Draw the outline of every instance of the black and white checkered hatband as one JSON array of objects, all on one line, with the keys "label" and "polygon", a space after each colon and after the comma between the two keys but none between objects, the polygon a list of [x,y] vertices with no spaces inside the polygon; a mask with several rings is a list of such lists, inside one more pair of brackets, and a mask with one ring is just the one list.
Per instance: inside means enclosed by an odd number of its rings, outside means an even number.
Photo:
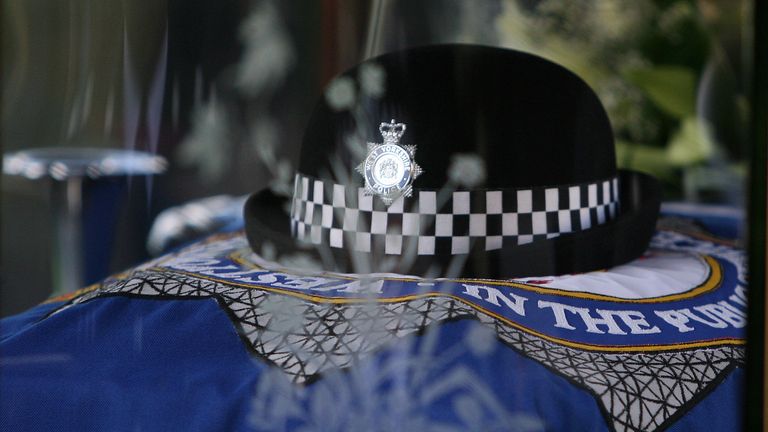
[{"label": "black and white checkered hatband", "polygon": [[404,254],[406,244],[414,244],[418,255],[468,254],[473,243],[482,242],[485,250],[496,250],[508,245],[521,245],[589,229],[615,219],[619,212],[618,178],[614,177],[590,183],[525,189],[454,191],[417,190],[411,198],[400,197],[388,206],[366,193],[363,187],[351,187],[296,174],[291,213],[291,233],[298,240],[311,244],[371,253]]}]

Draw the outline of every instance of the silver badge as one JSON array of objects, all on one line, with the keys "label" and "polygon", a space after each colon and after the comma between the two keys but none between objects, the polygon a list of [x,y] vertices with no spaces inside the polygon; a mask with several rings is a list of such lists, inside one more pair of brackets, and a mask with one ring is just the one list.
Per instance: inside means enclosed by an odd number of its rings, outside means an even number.
[{"label": "silver badge", "polygon": [[356,169],[365,178],[365,195],[377,195],[388,206],[400,196],[409,197],[412,193],[412,183],[423,171],[414,160],[416,145],[401,145],[399,141],[406,129],[406,125],[402,123],[395,123],[394,119],[389,123],[381,123],[379,128],[384,140],[382,144],[368,143],[368,153],[364,161]]}]

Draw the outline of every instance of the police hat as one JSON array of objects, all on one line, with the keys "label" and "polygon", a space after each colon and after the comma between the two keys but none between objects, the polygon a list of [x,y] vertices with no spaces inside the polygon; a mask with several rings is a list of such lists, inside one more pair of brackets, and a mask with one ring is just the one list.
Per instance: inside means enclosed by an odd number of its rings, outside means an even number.
[{"label": "police hat", "polygon": [[435,276],[495,279],[585,272],[612,267],[635,259],[644,252],[653,233],[661,195],[656,181],[648,175],[616,168],[612,127],[598,98],[585,82],[563,67],[534,55],[506,49],[471,45],[437,45],[389,53],[368,60],[342,74],[331,85],[347,84],[341,99],[355,97],[347,107],[326,96],[317,105],[306,128],[292,197],[284,198],[266,189],[251,196],[245,207],[246,232],[250,244],[257,254],[268,248],[284,255],[299,252],[312,255],[327,270],[345,272],[378,271]]}]

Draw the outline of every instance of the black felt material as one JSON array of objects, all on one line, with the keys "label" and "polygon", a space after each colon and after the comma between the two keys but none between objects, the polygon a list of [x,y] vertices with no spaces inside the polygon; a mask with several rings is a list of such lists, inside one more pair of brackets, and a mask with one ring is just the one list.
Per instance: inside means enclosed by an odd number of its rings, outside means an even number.
[{"label": "black felt material", "polygon": [[[425,171],[414,183],[414,188],[438,189],[444,185],[451,156],[455,153],[475,153],[485,158],[488,174],[486,187],[490,188],[556,185],[602,179],[615,175],[615,156],[611,128],[605,112],[593,91],[578,77],[563,67],[530,54],[499,48],[469,45],[439,45],[380,56],[368,61],[383,67],[386,72],[385,95],[378,99],[362,97],[360,101],[364,122],[357,122],[352,110],[334,111],[324,98],[320,100],[305,132],[299,170],[305,174],[321,177],[330,170],[329,157],[340,156],[344,166],[354,167],[361,162],[350,155],[344,142],[345,137],[359,128],[367,141],[382,142],[378,124],[394,119],[408,126],[400,143],[417,145],[416,160]],[[344,74],[356,81],[361,67],[355,67]]]}]

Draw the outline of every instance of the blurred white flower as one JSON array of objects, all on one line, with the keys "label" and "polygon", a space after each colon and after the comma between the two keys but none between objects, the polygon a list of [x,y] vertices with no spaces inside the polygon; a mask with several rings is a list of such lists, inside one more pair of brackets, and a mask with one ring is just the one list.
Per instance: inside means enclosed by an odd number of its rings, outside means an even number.
[{"label": "blurred white flower", "polygon": [[479,185],[485,181],[486,177],[486,171],[484,161],[478,155],[466,153],[464,154],[453,154],[448,171],[448,177],[451,182],[457,185],[471,188]]},{"label": "blurred white flower", "polygon": [[279,14],[271,2],[263,2],[261,6],[254,10],[244,22],[240,30],[240,37],[244,44],[244,52],[242,61],[238,64],[236,72],[236,84],[246,95],[255,96],[268,88],[277,86],[282,82],[295,60],[291,45],[286,32],[279,18]]},{"label": "blurred white flower", "polygon": [[468,395],[459,395],[453,398],[453,407],[454,411],[462,421],[463,425],[480,430],[483,424],[483,410],[478,401]]},{"label": "blurred white flower", "polygon": [[486,356],[493,352],[497,344],[495,332],[481,323],[473,323],[465,337],[465,343],[469,350],[477,357]]},{"label": "blurred white flower", "polygon": [[355,131],[354,133],[349,133],[344,136],[344,143],[346,147],[351,153],[354,159],[364,159],[367,154],[367,150],[366,141],[361,135],[359,131]]},{"label": "blurred white flower", "polygon": [[248,418],[251,425],[257,430],[272,431],[280,430],[285,421],[290,418],[301,418],[304,412],[301,402],[306,398],[306,392],[303,387],[296,386],[280,368],[264,368],[256,385],[256,389],[251,402],[250,412]]},{"label": "blurred white flower", "polygon": [[284,267],[296,269],[314,271],[323,271],[322,264],[307,253],[298,252],[293,254],[281,256],[277,261]]},{"label": "blurred white flower", "polygon": [[329,85],[326,91],[325,96],[328,103],[332,108],[339,111],[351,108],[355,102],[356,96],[356,90],[352,79],[344,76],[334,79]]},{"label": "blurred white flower", "polygon": [[272,261],[276,258],[277,254],[277,250],[275,246],[270,241],[265,241],[262,246],[260,257],[268,261]]},{"label": "blurred white flower", "polygon": [[221,178],[228,166],[231,143],[228,114],[213,96],[208,103],[201,106],[197,106],[193,115],[193,128],[191,132],[182,142],[177,153],[177,159],[180,165],[197,167],[202,177],[208,181],[214,181]]},{"label": "blurred white flower", "polygon": [[306,308],[304,304],[301,300],[289,296],[275,295],[270,295],[260,304],[260,311],[269,316],[269,320],[266,325],[268,330],[280,333],[286,333],[291,332],[302,326],[304,319],[304,312]]},{"label": "blurred white flower", "polygon": [[260,116],[255,122],[251,130],[250,139],[251,146],[260,160],[268,167],[271,167],[276,161],[275,151],[279,134],[274,119],[266,116]]},{"label": "blurred white flower", "polygon": [[278,195],[287,196],[291,194],[293,190],[293,168],[291,162],[287,159],[280,159],[276,151],[280,147],[278,126],[274,118],[266,115],[258,117],[251,131],[250,144],[258,158],[269,171],[272,178],[269,185],[270,189]]},{"label": "blurred white flower", "polygon": [[282,196],[291,196],[293,192],[293,168],[291,162],[286,159],[281,159],[276,164],[272,172],[274,178],[270,181],[269,188],[276,194]]},{"label": "blurred white flower", "polygon": [[595,86],[595,90],[606,110],[610,113],[613,126],[618,130],[625,130],[632,141],[639,142],[654,140],[653,126],[650,127],[643,122],[643,106],[644,96],[640,90],[635,86],[630,85],[626,80],[620,77],[608,77]]},{"label": "blurred white flower", "polygon": [[[501,2],[477,1],[460,1],[451,2],[456,6],[443,8],[442,15],[437,15],[438,10],[431,14],[436,23],[444,23],[440,25],[435,25],[435,30],[443,33],[442,38],[446,40],[455,40],[455,42],[490,45],[498,45],[498,34],[489,24],[496,20],[502,7]],[[458,25],[447,25],[448,22],[455,23],[458,17]]]},{"label": "blurred white flower", "polygon": [[380,65],[373,63],[364,63],[359,70],[359,80],[361,88],[363,94],[375,98],[380,98],[385,92],[385,84],[386,72]]}]

